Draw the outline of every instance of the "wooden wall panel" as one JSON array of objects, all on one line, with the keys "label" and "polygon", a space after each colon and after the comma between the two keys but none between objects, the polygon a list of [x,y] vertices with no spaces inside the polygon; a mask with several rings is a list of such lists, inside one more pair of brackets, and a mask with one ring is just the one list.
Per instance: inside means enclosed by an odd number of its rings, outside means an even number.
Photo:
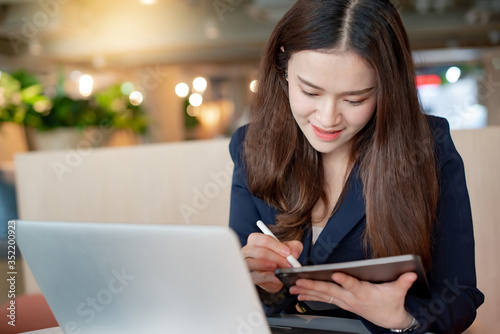
[{"label": "wooden wall panel", "polygon": [[486,129],[474,130],[462,130],[453,132],[452,136],[456,146],[464,161],[466,175],[474,222],[474,230],[476,245],[476,268],[479,288],[486,296],[485,302],[478,311],[478,318],[468,333],[496,333],[500,327],[500,286],[498,282],[500,277],[500,248],[499,244],[500,234],[500,127],[491,127]]}]

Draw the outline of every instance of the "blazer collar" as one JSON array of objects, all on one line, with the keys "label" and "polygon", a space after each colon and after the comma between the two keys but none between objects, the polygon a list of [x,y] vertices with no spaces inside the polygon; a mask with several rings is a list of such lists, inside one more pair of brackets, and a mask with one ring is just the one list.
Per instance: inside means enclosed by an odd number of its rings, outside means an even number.
[{"label": "blazer collar", "polygon": [[365,216],[365,203],[363,191],[363,187],[359,173],[359,165],[355,164],[347,182],[348,186],[342,202],[335,213],[329,220],[313,246],[312,244],[312,231],[310,227],[306,230],[302,241],[304,249],[299,259],[300,262],[306,264],[324,264],[342,240]]}]

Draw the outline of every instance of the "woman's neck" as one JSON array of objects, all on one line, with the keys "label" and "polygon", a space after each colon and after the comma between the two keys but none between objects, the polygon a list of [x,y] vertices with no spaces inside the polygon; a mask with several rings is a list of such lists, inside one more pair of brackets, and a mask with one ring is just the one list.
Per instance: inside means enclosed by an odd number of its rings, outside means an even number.
[{"label": "woman's neck", "polygon": [[339,179],[343,179],[342,186],[346,180],[350,170],[352,168],[351,149],[350,145],[344,145],[345,147],[340,148],[333,152],[326,154],[322,154],[322,161],[325,178],[327,185],[331,181],[337,182]]},{"label": "woman's neck", "polygon": [[327,196],[327,203],[325,203],[320,199],[313,210],[312,215],[312,225],[317,226],[324,227],[329,219],[330,215],[340,198],[343,189],[353,164],[351,162],[350,152],[334,152],[337,154],[323,154],[322,159],[325,180],[324,189]]}]

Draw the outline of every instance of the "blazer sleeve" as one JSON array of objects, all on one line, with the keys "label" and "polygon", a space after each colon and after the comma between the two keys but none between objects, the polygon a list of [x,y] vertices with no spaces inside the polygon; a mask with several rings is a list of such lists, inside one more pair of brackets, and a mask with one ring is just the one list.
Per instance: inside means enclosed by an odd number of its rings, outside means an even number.
[{"label": "blazer sleeve", "polygon": [[[252,195],[249,189],[246,175],[243,151],[243,144],[247,129],[247,125],[238,129],[233,136],[229,144],[230,154],[234,163],[234,167],[231,192],[230,208],[229,227],[235,231],[240,241],[242,246],[246,245],[248,236],[252,233],[260,231],[256,225],[257,220],[261,220],[267,224],[274,222],[277,211],[272,208],[262,200]],[[296,296],[292,296],[285,287],[279,292],[275,294],[270,294],[257,287],[258,292],[263,303],[264,312],[268,315],[279,313],[290,306],[296,300]]]},{"label": "blazer sleeve", "polygon": [[[408,312],[413,315],[421,326],[413,333],[461,333],[472,324],[476,316],[476,310],[484,301],[484,295],[476,288],[476,281],[473,228],[471,210],[463,162],[452,141],[448,122],[444,118],[428,117],[435,141],[435,147],[438,166],[438,177],[440,190],[434,236],[433,263],[427,277],[431,291],[431,299],[422,299],[408,295],[405,302],[405,306]],[[363,320],[372,333],[387,333],[387,331]]]},{"label": "blazer sleeve", "polygon": [[[253,202],[252,196],[249,190],[244,166],[243,151],[243,144],[246,133],[247,125],[238,129],[233,136],[229,144],[230,154],[234,164],[231,192],[230,206],[229,225],[236,233],[240,240],[242,246],[246,245],[248,236],[252,233],[258,231],[255,224],[261,218]],[[251,224],[252,220],[254,224]]]},{"label": "blazer sleeve", "polygon": [[260,231],[256,225],[257,220],[261,220],[266,224],[274,224],[278,211],[270,206],[263,200],[253,195],[249,189],[246,172],[244,155],[243,150],[243,144],[247,129],[247,125],[238,129],[233,136],[229,145],[230,152],[234,165],[231,193],[229,225],[237,234],[243,247],[246,245],[248,236],[252,233]]}]

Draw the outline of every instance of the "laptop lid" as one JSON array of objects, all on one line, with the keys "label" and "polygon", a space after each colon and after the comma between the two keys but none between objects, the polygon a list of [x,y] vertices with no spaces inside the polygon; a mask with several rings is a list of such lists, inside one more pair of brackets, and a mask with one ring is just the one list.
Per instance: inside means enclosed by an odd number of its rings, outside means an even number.
[{"label": "laptop lid", "polygon": [[183,226],[159,225],[22,221],[17,221],[17,241],[21,251],[41,289],[61,328],[66,334],[107,333],[206,333],[227,334],[240,333],[269,334],[270,331],[257,294],[240,253],[240,245],[234,233],[228,228],[216,226]]}]

